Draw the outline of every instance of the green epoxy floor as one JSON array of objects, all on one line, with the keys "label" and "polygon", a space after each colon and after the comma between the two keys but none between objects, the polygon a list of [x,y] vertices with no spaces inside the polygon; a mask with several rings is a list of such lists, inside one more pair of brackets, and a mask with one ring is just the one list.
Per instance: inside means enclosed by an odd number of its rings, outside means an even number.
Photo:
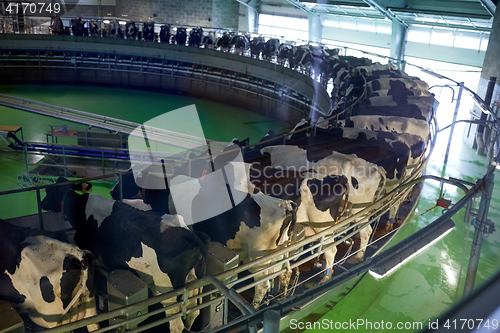
[{"label": "green epoxy floor", "polygon": [[[454,301],[467,228],[461,212],[454,219],[457,227],[442,240],[386,278],[378,281],[368,274],[363,277],[355,288],[336,298],[310,315],[305,321],[320,321],[324,319],[340,322],[361,319],[372,322],[389,321],[395,325],[399,322],[421,322],[425,325],[451,307]],[[251,141],[259,140],[271,128],[277,132],[284,131],[284,127],[265,117],[216,103],[182,97],[142,91],[85,87],[59,86],[0,86],[0,92],[137,122],[143,122],[162,113],[195,103],[207,137],[214,140],[227,141],[235,137],[244,138],[250,135]],[[458,128],[445,175],[474,182],[481,177],[484,171],[484,158],[476,154],[474,150],[461,145],[460,136],[464,129]],[[22,125],[26,141],[45,141],[45,135],[50,125],[73,124],[69,122],[24,112],[0,107],[0,125]],[[435,208],[422,216],[417,216],[435,205],[439,190],[439,183],[427,181],[418,205],[417,212],[413,213],[409,224],[405,226],[392,242],[397,242],[430,223],[441,213],[442,208]],[[4,143],[0,141],[0,162],[2,169],[0,176],[0,191],[17,188],[16,176],[24,171],[23,155],[7,149]],[[476,286],[485,281],[498,271],[500,259],[500,231],[484,239]],[[0,197],[0,218],[5,218],[36,213],[35,197],[33,193]],[[444,151],[448,134],[443,133],[427,170],[428,174],[441,175]],[[497,173],[495,190],[489,216],[498,226],[500,207],[500,175]],[[94,185],[94,193],[109,196],[109,189],[113,184],[97,181]],[[445,186],[446,196],[455,202],[462,194],[452,186]],[[466,259],[459,288],[458,301],[461,297],[468,260]],[[466,253],[468,259],[473,233],[472,228]],[[356,331],[376,332],[381,330],[365,330]],[[418,330],[403,330],[412,333]]]}]

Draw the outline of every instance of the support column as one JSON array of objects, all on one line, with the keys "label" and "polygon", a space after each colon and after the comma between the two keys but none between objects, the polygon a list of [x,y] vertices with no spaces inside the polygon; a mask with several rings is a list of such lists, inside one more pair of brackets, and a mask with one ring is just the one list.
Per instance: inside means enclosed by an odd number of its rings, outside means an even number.
[{"label": "support column", "polygon": [[[484,59],[481,75],[476,93],[482,97],[486,95],[491,77],[500,77],[500,11],[497,10],[494,17],[487,48]],[[477,125],[468,125],[465,129],[464,137],[463,138],[466,144],[472,148],[476,148],[478,143],[476,136],[476,134],[479,128]],[[496,84],[494,84],[491,102],[500,102],[500,80],[497,80]],[[479,119],[482,114],[481,109],[474,104],[474,114],[473,119]],[[474,82],[466,83],[469,86],[475,83]],[[478,151],[479,153],[483,150],[481,146]],[[483,136],[483,139],[490,139]],[[487,146],[486,149],[485,154],[488,150]]]},{"label": "support column", "polygon": [[309,32],[309,41],[312,42],[319,43],[321,42],[322,34],[322,23],[319,15],[316,14],[311,12],[308,12]]},{"label": "support column", "polygon": [[259,1],[255,0],[251,0],[246,7],[246,12],[248,28],[247,31],[251,33],[257,33],[258,31],[258,13]]},{"label": "support column", "polygon": [[400,61],[404,60],[405,52],[406,37],[407,33],[407,28],[397,21],[392,19],[392,31],[391,38],[390,57],[399,60],[395,64],[402,70],[404,70],[404,63],[402,66]]}]

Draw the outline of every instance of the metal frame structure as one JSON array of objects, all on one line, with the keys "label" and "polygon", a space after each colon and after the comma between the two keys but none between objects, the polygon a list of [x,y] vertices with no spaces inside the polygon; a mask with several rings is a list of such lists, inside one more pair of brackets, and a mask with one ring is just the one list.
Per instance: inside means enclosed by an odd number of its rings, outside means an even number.
[{"label": "metal frame structure", "polygon": [[[413,185],[427,178],[421,176],[424,171],[436,138],[437,128],[433,118],[431,138],[431,142],[423,162],[399,187],[356,214],[345,218],[337,224],[313,236],[296,243],[291,244],[252,262],[218,275],[214,278],[222,280],[245,270],[254,265],[273,262],[259,272],[254,273],[227,284],[228,291],[215,283],[215,290],[205,292],[191,298],[188,297],[189,291],[214,283],[213,279],[209,277],[203,278],[181,288],[136,304],[53,329],[48,332],[61,332],[74,329],[131,312],[138,308],[161,302],[167,299],[182,295],[182,301],[169,306],[168,308],[179,307],[181,311],[156,323],[140,327],[131,332],[138,332],[147,329],[155,325],[180,317],[207,306],[229,301],[238,302],[236,298],[230,296],[232,287],[237,283],[248,280],[265,271],[276,268],[276,272],[266,276],[265,280],[271,279],[287,271],[288,267],[293,268],[316,257],[352,236],[356,231],[346,232],[354,226],[360,229],[370,223],[383,214],[395,203],[401,202],[407,198]],[[266,309],[278,309],[282,315],[298,304],[302,304],[306,300],[312,300],[320,296],[327,290],[359,275],[375,265],[380,264],[390,257],[390,250],[374,258],[368,259],[354,268],[333,278],[329,281],[313,288],[301,295],[296,295]],[[251,327],[262,321],[264,314],[264,309],[252,314],[248,314],[244,318],[225,325],[219,331],[226,331]],[[470,189],[465,196],[442,216],[437,221],[443,221],[449,218],[469,201],[478,191],[482,191],[484,185],[489,179],[484,178]],[[210,301],[191,309],[187,309],[187,302],[218,293],[217,290],[223,294]],[[57,185],[48,185],[33,188],[1,192],[0,195],[36,190],[39,208],[40,189]],[[296,251],[306,245],[310,245],[308,251],[315,252],[298,261],[292,262],[300,257],[303,253]],[[238,293],[251,288],[263,281],[255,281],[234,291]],[[130,321],[125,321],[97,331],[99,332],[125,325]],[[494,119],[496,131],[500,133],[500,121],[496,116]],[[167,308],[162,308],[143,316],[148,316],[165,311]],[[109,176],[91,178],[86,180],[109,178]],[[488,172],[489,176],[496,166],[491,166]],[[495,163],[500,163],[500,157],[496,156]],[[472,93],[474,98],[478,100],[478,96]],[[287,133],[282,139],[286,142]],[[488,111],[489,107],[485,106],[484,111]],[[42,229],[44,223],[40,221]],[[339,240],[338,236],[344,233]]]}]

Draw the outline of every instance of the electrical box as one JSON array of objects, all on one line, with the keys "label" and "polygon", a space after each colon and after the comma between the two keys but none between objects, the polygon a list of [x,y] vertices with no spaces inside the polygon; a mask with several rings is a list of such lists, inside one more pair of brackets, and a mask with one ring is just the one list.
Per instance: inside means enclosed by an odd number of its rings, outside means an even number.
[{"label": "electrical box", "polygon": [[[110,311],[148,299],[148,285],[141,280],[129,271],[123,270],[115,270],[107,274],[107,285],[108,311]],[[148,312],[148,306],[138,309],[119,317],[110,319],[110,325],[112,325],[122,321],[136,317]],[[126,325],[127,330],[131,329],[137,326],[142,320],[137,320]]]},{"label": "electrical box", "polygon": [[22,319],[15,309],[14,310],[10,303],[2,300],[0,300],[0,333],[24,333],[24,323]]},{"label": "electrical box", "polygon": [[[217,242],[209,242],[207,253],[207,268],[206,275],[213,276],[237,267],[239,262],[239,256],[236,252]],[[236,279],[237,275],[236,274],[225,279],[222,283],[226,284]]]},{"label": "electrical box", "polygon": [[[239,254],[218,242],[210,242],[207,251],[207,264],[206,275],[210,276],[214,276],[234,268],[238,266],[239,262]],[[208,331],[224,324],[224,303],[221,298],[221,302],[210,306],[201,310],[201,314],[203,322],[203,327],[207,327]],[[225,279],[222,283],[226,284],[237,279],[237,273]],[[204,297],[203,301],[206,302],[211,301],[217,297],[211,295],[211,296]],[[215,289],[213,286],[204,287],[204,292]]]}]

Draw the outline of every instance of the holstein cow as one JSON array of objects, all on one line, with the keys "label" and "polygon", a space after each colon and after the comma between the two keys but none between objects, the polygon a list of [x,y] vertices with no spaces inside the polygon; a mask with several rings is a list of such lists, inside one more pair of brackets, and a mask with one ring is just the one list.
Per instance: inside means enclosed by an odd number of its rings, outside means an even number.
[{"label": "holstein cow", "polygon": [[[261,150],[263,154],[269,153],[271,157],[271,165],[275,168],[283,168],[288,170],[301,171],[314,171],[315,178],[320,180],[329,175],[342,175],[346,177],[348,181],[350,191],[348,201],[354,206],[350,210],[350,214],[355,214],[378,198],[385,185],[386,177],[386,171],[381,167],[358,157],[354,154],[348,155],[332,151],[329,151],[327,156],[320,160],[314,161],[309,160],[307,150],[294,146],[274,146],[266,147]],[[353,263],[363,260],[366,247],[373,228],[368,225],[360,231],[361,242],[360,249],[355,256],[350,257],[349,262]]]},{"label": "holstein cow", "polygon": [[175,36],[175,40],[176,44],[183,45],[187,44],[186,43],[187,37],[186,28],[180,27],[178,27]]},{"label": "holstein cow", "polygon": [[202,41],[203,35],[203,29],[200,27],[195,28],[191,29],[189,36],[188,46],[190,46],[199,47]]},{"label": "holstein cow", "polygon": [[273,56],[277,54],[280,43],[279,40],[280,39],[272,38],[265,42],[262,48],[262,56],[263,60],[271,61]]},{"label": "holstein cow", "polygon": [[[239,253],[240,259],[244,264],[252,261],[275,249],[280,245],[286,243],[294,227],[296,216],[293,202],[272,197],[261,193],[253,194],[239,191],[236,183],[231,185],[232,190],[228,192],[227,187],[213,182],[208,179],[192,178],[183,175],[179,175],[171,180],[171,188],[175,186],[182,189],[176,198],[175,207],[171,207],[175,212],[184,216],[187,224],[192,224],[193,230],[207,234],[214,241],[219,242]],[[257,310],[270,286],[268,280],[256,286],[252,304]],[[243,198],[236,206],[229,205],[229,195],[234,198]],[[269,262],[248,269],[253,273],[268,266]],[[259,279],[276,270],[272,269],[257,275],[254,279]],[[288,286],[289,274],[281,277],[283,281],[283,286]],[[235,175],[236,182],[240,181],[241,177]],[[182,202],[181,207],[176,203]],[[226,205],[222,204],[227,201]]]},{"label": "holstein cow", "polygon": [[92,37],[100,37],[100,31],[99,27],[96,22],[97,21],[90,21],[89,24],[90,26],[89,31],[89,35]]},{"label": "holstein cow", "polygon": [[74,18],[76,19],[71,19],[71,26],[72,32],[74,36],[83,36],[84,32],[84,27],[82,22],[80,18]]},{"label": "holstein cow", "polygon": [[142,34],[143,32],[143,37],[144,41],[154,41],[155,37],[154,30],[154,22],[144,22],[143,25],[143,29]]},{"label": "holstein cow", "polygon": [[254,58],[255,58],[259,59],[265,43],[264,37],[260,36],[253,38],[250,43],[251,56]]},{"label": "holstein cow", "polygon": [[[262,153],[269,153],[271,156],[271,165],[275,168],[282,168],[297,171],[314,171],[315,178],[320,180],[329,175],[342,175],[346,177],[349,184],[349,201],[354,207],[350,209],[351,214],[355,214],[377,199],[385,185],[386,177],[386,171],[381,167],[357,157],[355,154],[347,155],[335,152],[329,152],[328,156],[318,161],[309,161],[306,150],[295,146],[271,146],[261,149]],[[363,260],[364,255],[372,230],[369,224],[360,231],[361,242],[360,249],[355,256],[350,257],[349,262],[357,262]]]},{"label": "holstein cow", "polygon": [[392,116],[375,116],[353,116],[339,122],[342,127],[352,127],[371,130],[372,131],[379,131],[399,133],[406,133],[419,136],[425,140],[427,140],[430,130],[430,126],[427,121],[420,119],[416,119]]},{"label": "holstein cow", "polygon": [[128,39],[132,40],[136,40],[137,35],[138,31],[137,26],[136,28],[135,22],[128,22],[127,21],[125,30],[126,30],[125,34],[127,38]]},{"label": "holstein cow", "polygon": [[52,18],[51,21],[50,29],[52,33],[53,34],[60,35],[65,34],[65,31],[64,26],[61,19],[58,17],[56,18]]},{"label": "holstein cow", "polygon": [[[37,229],[16,227],[0,219],[0,284],[0,299],[10,302],[13,306],[21,311],[27,311],[31,320],[36,324],[47,328],[51,328],[92,316],[97,314],[93,292],[93,255],[68,243],[66,234],[44,231]],[[92,331],[98,329],[98,325],[94,324],[87,327]]]},{"label": "holstein cow", "polygon": [[223,37],[218,38],[217,43],[216,41],[216,46],[220,48],[222,52],[229,52],[231,36],[226,32],[224,32],[222,36]]},{"label": "holstein cow", "polygon": [[244,55],[245,52],[250,49],[250,40],[248,36],[246,35],[236,35],[231,39],[230,44],[230,45],[234,45],[234,53],[240,55]]},{"label": "holstein cow", "polygon": [[[74,192],[70,187],[61,186],[47,188],[47,195],[42,202],[42,210],[61,211],[75,229],[75,241],[79,247],[90,250],[95,256],[101,258],[104,265],[109,269],[132,269],[150,286],[155,296],[183,286],[184,284],[204,275],[206,250],[204,242],[195,234],[183,226],[182,217],[167,215],[162,216],[138,210],[126,204],[94,194],[86,194],[80,195]],[[184,327],[183,321],[179,318],[169,322],[171,332],[181,332]],[[186,318],[185,325],[189,328],[198,314],[197,311]],[[177,313],[179,309],[172,309],[165,312],[169,314]],[[162,304],[167,305],[172,304],[176,300],[167,300]],[[199,234],[206,241],[204,235]]]},{"label": "holstein cow", "polygon": [[[297,206],[297,223],[305,223],[305,227],[306,237],[318,233],[335,224],[343,213],[348,200],[349,187],[346,176],[329,175],[317,180],[317,175],[273,168],[268,166],[261,167],[257,165],[252,165],[251,169],[250,178],[253,186],[258,190],[265,194],[285,200],[292,200]],[[322,283],[332,277],[334,261],[337,250],[334,246],[333,248],[325,252],[326,267],[325,275],[321,281]],[[309,225],[308,222],[314,222],[316,225]],[[318,227],[318,223],[324,223]]]},{"label": "holstein cow", "polygon": [[293,63],[294,47],[293,45],[284,43],[279,46],[277,56],[277,63],[283,66],[284,66],[286,61],[288,61],[288,64],[290,68],[294,67]]},{"label": "holstein cow", "polygon": [[166,43],[168,44],[170,43],[171,35],[171,27],[169,24],[165,24],[160,27],[160,35],[159,35],[161,44],[162,43]]},{"label": "holstein cow", "polygon": [[205,47],[203,48],[214,49],[215,37],[213,32],[209,32],[208,35],[203,36],[202,43],[202,45]]}]

